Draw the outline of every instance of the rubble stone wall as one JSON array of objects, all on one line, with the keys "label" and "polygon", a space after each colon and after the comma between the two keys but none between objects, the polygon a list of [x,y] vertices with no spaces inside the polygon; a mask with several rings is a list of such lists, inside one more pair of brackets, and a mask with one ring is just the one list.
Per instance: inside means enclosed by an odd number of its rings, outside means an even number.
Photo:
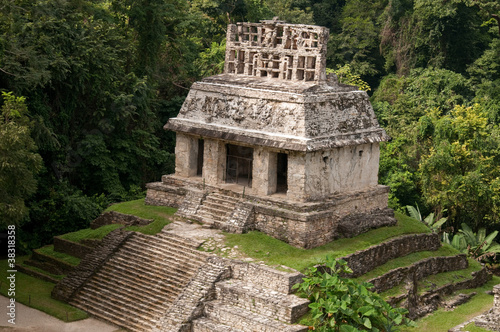
[{"label": "rubble stone wall", "polygon": [[102,226],[112,224],[119,224],[129,226],[142,226],[147,225],[153,221],[152,219],[145,219],[132,215],[121,213],[114,211],[109,211],[103,213],[94,220],[92,221],[90,226],[92,229],[96,229]]},{"label": "rubble stone wall", "polygon": [[375,246],[373,246],[368,249],[356,252],[343,258],[349,266],[354,272],[348,276],[353,277],[358,277],[389,261],[398,257],[402,257],[415,252],[433,250],[439,249],[441,245],[438,234],[433,233],[429,234],[421,234],[409,235],[396,238]]}]

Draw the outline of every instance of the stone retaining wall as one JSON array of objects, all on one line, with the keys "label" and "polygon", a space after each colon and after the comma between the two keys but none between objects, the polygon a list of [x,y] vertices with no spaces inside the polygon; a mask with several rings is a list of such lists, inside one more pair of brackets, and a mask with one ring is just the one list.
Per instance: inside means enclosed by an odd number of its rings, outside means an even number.
[{"label": "stone retaining wall", "polygon": [[146,184],[147,194],[145,200],[145,205],[163,206],[167,206],[177,208],[181,205],[187,193],[187,190],[181,187],[176,187],[172,186],[164,185],[160,182]]},{"label": "stone retaining wall", "polygon": [[75,267],[75,265],[70,264],[61,260],[55,258],[41,253],[34,249],[31,259],[25,262],[25,264],[34,266],[42,269],[50,273],[58,275],[70,273]]},{"label": "stone retaining wall", "polygon": [[85,257],[77,267],[66,277],[55,286],[51,294],[53,298],[66,302],[68,302],[71,298],[84,284],[119,248],[128,238],[134,234],[133,232],[126,231],[122,229],[118,229],[109,233],[93,251],[87,255]]},{"label": "stone retaining wall", "polygon": [[232,278],[241,280],[258,285],[265,285],[265,287],[277,292],[288,294],[293,293],[292,287],[297,283],[302,282],[303,274],[296,272],[289,272],[279,271],[264,265],[260,265],[236,260],[230,260],[229,263],[232,270]]},{"label": "stone retaining wall", "polygon": [[434,251],[440,248],[441,244],[438,234],[433,233],[431,234],[417,234],[401,236],[361,251],[356,252],[343,258],[354,272],[348,276],[354,278],[360,276],[385,263],[393,259],[417,252],[422,251]]},{"label": "stone retaining wall", "polygon": [[86,245],[67,240],[56,236],[53,238],[54,242],[54,251],[65,253],[69,255],[83,259],[87,254],[93,252],[94,248]]},{"label": "stone retaining wall", "polygon": [[112,224],[119,224],[127,226],[144,226],[149,224],[154,220],[150,219],[144,219],[133,215],[125,214],[114,211],[109,211],[103,213],[90,223],[90,229],[96,229],[102,226]]},{"label": "stone retaining wall", "polygon": [[454,256],[432,257],[418,262],[409,266],[394,269],[383,275],[367,281],[375,286],[371,290],[379,293],[395,287],[408,278],[410,274],[417,280],[421,280],[427,276],[450,271],[454,271],[468,268],[468,262],[465,254],[462,254]]}]

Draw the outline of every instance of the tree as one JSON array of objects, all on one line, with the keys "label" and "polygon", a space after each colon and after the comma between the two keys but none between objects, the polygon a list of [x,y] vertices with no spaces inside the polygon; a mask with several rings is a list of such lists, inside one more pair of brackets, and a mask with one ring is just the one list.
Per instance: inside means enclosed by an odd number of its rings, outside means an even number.
[{"label": "tree", "polygon": [[27,115],[28,111],[26,106],[24,97],[16,97],[11,93],[2,92],[3,104],[1,109],[0,126],[0,226],[4,227],[9,224],[20,224],[27,215],[28,211],[25,205],[25,200],[35,192],[37,183],[35,176],[37,172],[41,169],[42,161],[40,155],[36,152],[37,148],[33,140],[30,136],[30,128],[32,124]]},{"label": "tree", "polygon": [[469,107],[457,106],[448,114],[440,118],[436,116],[430,115],[434,124],[434,130],[429,133],[432,140],[432,145],[428,153],[422,157],[419,168],[423,195],[426,201],[435,208],[448,210],[451,218],[455,224],[466,223],[476,230],[483,226],[497,224],[500,220],[498,215],[499,205],[498,197],[500,170],[500,134],[497,127],[489,123],[487,115],[481,105],[477,104]]}]

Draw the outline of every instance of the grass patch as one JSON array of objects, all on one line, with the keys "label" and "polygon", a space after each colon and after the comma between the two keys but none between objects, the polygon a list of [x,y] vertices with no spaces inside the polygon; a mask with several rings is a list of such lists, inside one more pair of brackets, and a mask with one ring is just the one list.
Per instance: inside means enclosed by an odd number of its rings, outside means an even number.
[{"label": "grass patch", "polygon": [[145,205],[144,199],[137,200],[119,203],[111,205],[106,211],[114,211],[126,214],[134,215],[141,218],[147,219],[151,219],[166,222],[170,222],[169,218],[178,210],[175,208],[163,206],[157,206]]},{"label": "grass patch", "polygon": [[44,247],[34,250],[40,253],[51,257],[69,264],[76,266],[80,263],[81,259],[67,254],[54,251],[54,247],[53,245],[49,245]]},{"label": "grass patch", "polygon": [[161,206],[155,206],[145,205],[144,199],[137,200],[131,201],[111,205],[106,211],[114,211],[126,214],[134,215],[141,218],[148,219],[153,219],[153,222],[145,226],[130,226],[125,229],[138,232],[149,235],[154,235],[161,231],[163,227],[170,223],[170,218],[177,210],[176,208]]},{"label": "grass patch", "polygon": [[419,282],[419,292],[421,293],[435,289],[450,283],[455,283],[463,281],[472,278],[472,273],[481,269],[481,264],[475,261],[476,260],[469,259],[469,267],[463,270],[446,272],[433,275],[427,277]]},{"label": "grass patch", "polygon": [[[74,321],[83,319],[89,317],[86,313],[78,309],[60,301],[51,298],[50,294],[55,284],[49,282],[43,281],[20,272],[16,272],[16,301],[42,311],[63,321]],[[3,281],[0,286],[0,293],[8,298],[8,290],[9,286],[6,281],[8,268],[7,260],[0,260],[0,277]],[[16,261],[21,262],[29,257],[18,257]]]},{"label": "grass patch", "polygon": [[79,242],[83,239],[101,239],[103,238],[112,231],[118,228],[123,227],[123,225],[115,224],[110,224],[112,225],[107,225],[100,227],[96,229],[89,229],[91,228],[82,229],[78,231],[61,235],[60,237],[66,240],[75,242]]},{"label": "grass patch", "polygon": [[491,332],[491,330],[483,329],[485,328],[478,327],[473,323],[466,325],[463,330],[465,331],[472,332]]},{"label": "grass patch", "polygon": [[244,234],[226,234],[226,245],[231,246],[237,245],[239,250],[248,256],[258,260],[264,261],[267,265],[284,265],[298,270],[303,271],[308,267],[321,262],[328,254],[337,257],[343,257],[358,250],[362,250],[385,241],[392,238],[406,234],[425,233],[431,232],[424,224],[399,213],[395,213],[399,223],[395,226],[378,228],[353,238],[340,239],[319,247],[307,250],[294,247],[282,241],[275,239],[260,232],[255,231]]},{"label": "grass patch", "polygon": [[[439,309],[431,315],[416,321],[418,327],[412,328],[403,328],[402,331],[434,332],[447,331],[451,328],[471,319],[476,316],[485,312],[491,308],[493,304],[493,296],[485,293],[485,291],[491,290],[495,285],[500,283],[500,278],[495,276],[487,283],[483,286],[472,290],[462,290],[461,293],[469,293],[476,290],[477,294],[470,301],[458,307],[453,311],[444,311],[443,309]],[[477,329],[475,330],[468,330],[471,331],[486,331],[483,329]]]}]

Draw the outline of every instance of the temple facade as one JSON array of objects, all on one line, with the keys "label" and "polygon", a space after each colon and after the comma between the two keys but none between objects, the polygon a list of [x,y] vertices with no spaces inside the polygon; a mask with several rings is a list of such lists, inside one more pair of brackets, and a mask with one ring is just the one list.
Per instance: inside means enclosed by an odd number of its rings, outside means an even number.
[{"label": "temple facade", "polygon": [[224,73],[194,83],[177,117],[169,120],[164,129],[176,131],[176,153],[175,174],[163,176],[161,182],[147,184],[147,204],[179,207],[178,214],[230,232],[243,232],[255,229],[299,247],[308,248],[319,246],[340,237],[354,236],[373,228],[395,224],[392,211],[387,208],[388,187],[378,185],[379,143],[390,139],[378,123],[366,93],[354,87],[338,83],[335,77],[326,75],[326,48],[329,32],[325,27],[289,24],[276,20],[257,23],[240,23],[228,26]]}]

